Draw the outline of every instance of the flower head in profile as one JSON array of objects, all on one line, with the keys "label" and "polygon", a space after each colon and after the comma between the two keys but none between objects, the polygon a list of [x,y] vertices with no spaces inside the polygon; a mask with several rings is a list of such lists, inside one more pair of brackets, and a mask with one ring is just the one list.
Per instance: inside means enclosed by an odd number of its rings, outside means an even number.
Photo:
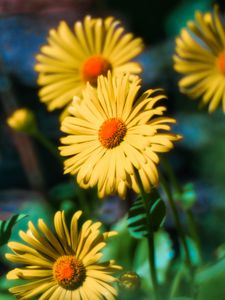
[{"label": "flower head in profile", "polygon": [[143,41],[139,38],[134,38],[133,34],[125,32],[125,29],[121,26],[120,22],[111,17],[104,19],[86,16],[82,22],[75,22],[73,32],[63,20],[57,30],[53,29],[49,31],[48,44],[42,47],[37,57],[37,62],[35,69],[39,72],[38,83],[41,87],[39,94],[42,102],[46,103],[49,111],[59,108],[63,108],[71,103],[73,96],[80,96],[83,89],[88,81],[94,88],[97,83],[97,77],[100,75],[106,75],[109,69],[115,74],[122,72],[129,72],[133,74],[137,74],[141,72],[141,68],[139,64],[132,61],[143,50]]},{"label": "flower head in profile", "polygon": [[176,53],[174,57],[175,64],[174,69],[185,76],[179,81],[180,90],[193,98],[201,97],[201,105],[208,105],[209,112],[213,112],[220,104],[222,102],[223,111],[225,112],[225,24],[225,19],[218,13],[218,7],[215,7],[213,12],[204,14],[196,11],[196,20],[188,22],[187,27],[188,28],[182,29],[180,36],[176,39]]},{"label": "flower head in profile", "polygon": [[127,189],[131,188],[138,193],[140,192],[135,174],[135,172],[138,172],[144,186],[145,191],[149,192],[152,186],[158,185],[158,175],[156,164],[160,161],[156,152],[168,152],[173,146],[172,142],[181,138],[177,135],[166,132],[170,129],[169,123],[175,123],[174,119],[162,116],[166,108],[163,106],[157,106],[157,102],[165,97],[160,90],[148,90],[144,93],[140,95],[140,80],[137,76],[131,80],[128,75],[121,74],[112,77],[110,71],[107,77],[99,76],[96,90],[89,83],[83,93],[83,100],[75,99],[68,111],[72,114],[66,117],[62,123],[61,130],[68,135],[62,138],[61,155],[69,157],[65,162],[65,173],[76,174],[79,185],[84,188],[93,187],[97,184],[99,198],[101,198],[107,195],[118,193],[121,198],[125,198]]},{"label": "flower head in profile", "polygon": [[94,223],[90,220],[86,221],[79,229],[78,222],[82,212],[78,211],[73,215],[69,229],[66,223],[64,212],[59,211],[55,214],[54,221],[55,233],[52,232],[40,218],[38,224],[39,230],[29,221],[29,229],[26,233],[20,230],[20,236],[25,243],[11,242],[7,245],[12,249],[13,254],[7,253],[6,258],[12,262],[24,265],[11,271],[7,274],[7,278],[12,280],[21,279],[26,283],[10,288],[10,292],[14,294],[20,299],[33,299],[39,296],[39,300],[54,300],[58,299],[65,300],[69,299],[92,300],[115,299],[116,291],[112,284],[116,279],[111,275],[121,267],[115,265],[114,261],[98,262],[102,256],[101,250],[105,247],[107,238],[115,234],[115,232],[100,233],[101,222]]},{"label": "flower head in profile", "polygon": [[13,129],[20,132],[31,133],[35,131],[36,131],[36,122],[35,117],[32,111],[28,109],[24,108],[21,108],[14,111],[13,114],[8,117],[7,122],[8,126]]}]

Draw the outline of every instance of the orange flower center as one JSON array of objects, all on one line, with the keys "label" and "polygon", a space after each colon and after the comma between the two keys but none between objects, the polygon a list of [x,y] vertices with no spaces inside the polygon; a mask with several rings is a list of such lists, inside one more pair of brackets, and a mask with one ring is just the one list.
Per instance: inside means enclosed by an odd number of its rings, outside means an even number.
[{"label": "orange flower center", "polygon": [[108,70],[110,70],[113,68],[112,67],[108,60],[98,55],[97,55],[89,58],[85,61],[82,67],[82,75],[85,82],[89,81],[93,86],[96,86],[97,84],[97,79],[99,75],[107,75]]},{"label": "orange flower center", "polygon": [[217,68],[225,75],[225,51],[221,52],[218,56],[217,60],[216,61]]},{"label": "orange flower center", "polygon": [[86,275],[85,273],[85,269],[82,263],[73,256],[60,256],[56,261],[53,266],[53,275],[55,280],[57,281],[60,286],[64,288],[69,290],[73,290],[80,286],[84,280]]},{"label": "orange flower center", "polygon": [[111,118],[111,119],[106,120],[101,126],[98,133],[100,142],[106,148],[113,148],[119,145],[122,141],[125,135],[127,130],[125,124],[119,119],[115,118]]}]

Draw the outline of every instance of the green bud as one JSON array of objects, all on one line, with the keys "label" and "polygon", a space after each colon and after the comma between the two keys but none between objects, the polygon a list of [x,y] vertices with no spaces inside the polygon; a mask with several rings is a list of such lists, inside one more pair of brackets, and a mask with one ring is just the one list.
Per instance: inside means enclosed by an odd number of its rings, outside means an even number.
[{"label": "green bud", "polygon": [[120,276],[119,281],[119,283],[120,287],[126,290],[134,291],[140,287],[141,281],[140,277],[137,273],[130,271],[131,272],[127,272]]}]

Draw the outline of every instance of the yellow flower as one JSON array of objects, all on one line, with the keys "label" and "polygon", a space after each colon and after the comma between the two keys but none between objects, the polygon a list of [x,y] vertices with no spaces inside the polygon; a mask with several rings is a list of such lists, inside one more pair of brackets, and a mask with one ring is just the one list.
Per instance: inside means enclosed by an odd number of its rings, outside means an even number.
[{"label": "yellow flower", "polygon": [[70,156],[65,162],[65,173],[77,174],[77,180],[80,186],[84,188],[93,187],[97,184],[99,197],[101,198],[114,193],[119,193],[120,197],[124,198],[126,194],[127,188],[131,188],[138,193],[140,192],[135,174],[135,168],[142,180],[146,192],[150,192],[151,186],[158,185],[158,175],[156,164],[160,161],[156,152],[166,152],[173,147],[172,141],[178,140],[179,136],[174,134],[163,132],[162,131],[170,129],[169,123],[174,123],[175,119],[164,117],[156,117],[162,114],[167,109],[163,106],[154,107],[156,103],[165,97],[160,90],[147,90],[144,94],[140,95],[140,79],[136,77],[130,80],[128,75],[121,74],[115,77],[109,72],[107,77],[99,76],[96,90],[89,83],[83,93],[83,100],[75,99],[69,110],[72,116],[67,116],[62,123],[61,130],[68,135],[61,140],[64,145],[60,147],[62,156]]},{"label": "yellow flower", "polygon": [[201,105],[208,105],[209,112],[213,112],[219,105],[222,101],[223,110],[225,113],[225,33],[224,18],[219,15],[218,8],[217,6],[212,13],[201,14],[200,12],[196,12],[196,18],[195,22],[188,22],[188,28],[182,30],[180,37],[177,38],[176,43],[176,54],[174,57],[175,64],[174,69],[180,73],[184,74],[184,76],[179,82],[180,90],[193,98],[201,97]]},{"label": "yellow flower", "polygon": [[19,264],[23,264],[23,267],[14,269],[7,274],[7,280],[23,279],[27,283],[10,288],[10,292],[14,294],[20,299],[33,299],[38,296],[40,300],[66,300],[70,299],[83,300],[88,300],[115,299],[116,291],[112,284],[116,279],[111,275],[121,268],[115,265],[114,261],[98,262],[102,256],[101,250],[106,246],[105,240],[109,237],[115,235],[115,232],[100,233],[101,222],[94,223],[90,220],[86,221],[79,230],[78,221],[82,213],[81,211],[77,211],[73,216],[71,221],[70,228],[67,227],[64,212],[58,211],[55,215],[54,219],[55,235],[46,225],[41,218],[38,221],[39,232],[31,222],[28,223],[29,229],[26,233],[20,230],[20,236],[26,244],[15,242],[11,242],[7,245],[13,250],[14,254],[6,253],[6,258],[12,262]]},{"label": "yellow flower", "polygon": [[7,122],[8,126],[15,130],[20,132],[31,133],[35,131],[36,131],[36,124],[35,117],[33,113],[33,112],[28,109],[24,108],[20,108],[13,112],[13,113],[9,118],[8,116]]},{"label": "yellow flower", "polygon": [[51,111],[58,108],[62,108],[71,103],[73,96],[80,96],[83,89],[88,81],[94,86],[96,86],[98,75],[106,75],[108,70],[112,70],[113,74],[117,74],[120,72],[129,72],[133,74],[137,74],[141,72],[141,68],[139,64],[131,61],[143,50],[143,44],[141,38],[134,38],[132,33],[126,33],[120,22],[111,17],[104,19],[86,16],[83,22],[76,22],[74,25],[74,32],[70,30],[67,24],[63,20],[59,25],[58,30],[50,29],[48,40],[48,44],[42,47],[37,57],[38,64],[34,67],[39,73],[38,84],[42,86],[39,94],[42,101],[46,103],[49,110]]}]

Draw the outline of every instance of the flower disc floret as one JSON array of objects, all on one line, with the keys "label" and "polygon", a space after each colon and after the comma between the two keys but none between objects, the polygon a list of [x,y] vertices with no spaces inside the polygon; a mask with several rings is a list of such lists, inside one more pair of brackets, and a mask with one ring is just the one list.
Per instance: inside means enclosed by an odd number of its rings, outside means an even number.
[{"label": "flower disc floret", "polygon": [[122,142],[127,130],[125,124],[120,119],[116,118],[112,118],[105,121],[104,121],[99,130],[99,139],[102,145],[106,148],[113,148],[117,146]]},{"label": "flower disc floret", "polygon": [[216,64],[218,68],[219,71],[224,75],[225,75],[225,51],[221,52],[218,56],[217,61],[216,59]]},{"label": "flower disc floret", "polygon": [[109,61],[108,60],[103,58],[102,56],[97,55],[89,58],[84,62],[82,68],[82,72],[83,78],[85,82],[89,82],[94,86],[98,85],[97,84],[97,80],[98,76],[103,75],[105,76],[106,75],[108,71],[112,69],[112,67]]},{"label": "flower disc floret", "polygon": [[62,256],[57,259],[53,266],[53,275],[58,284],[64,288],[69,290],[73,290],[78,287],[82,285],[83,281],[85,280],[86,274],[85,269],[81,261],[77,260],[74,256],[70,255],[66,256]]}]

